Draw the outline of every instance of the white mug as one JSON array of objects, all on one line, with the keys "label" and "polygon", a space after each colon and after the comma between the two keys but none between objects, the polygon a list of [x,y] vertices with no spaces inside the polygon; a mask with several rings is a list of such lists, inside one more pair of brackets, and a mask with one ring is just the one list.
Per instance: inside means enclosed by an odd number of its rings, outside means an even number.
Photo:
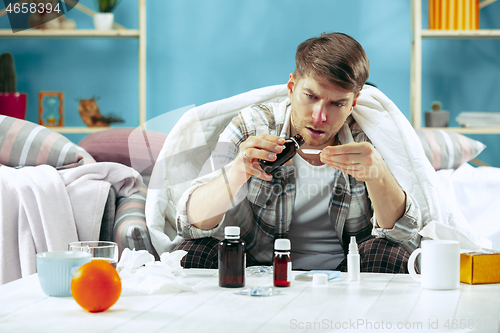
[{"label": "white mug", "polygon": [[[420,282],[423,288],[441,290],[458,289],[460,282],[460,249],[458,241],[446,240],[425,240],[421,242],[421,248],[416,249],[411,255],[408,262],[408,269],[411,276],[415,281]],[[421,275],[417,274],[414,267],[415,259],[421,252]]]}]

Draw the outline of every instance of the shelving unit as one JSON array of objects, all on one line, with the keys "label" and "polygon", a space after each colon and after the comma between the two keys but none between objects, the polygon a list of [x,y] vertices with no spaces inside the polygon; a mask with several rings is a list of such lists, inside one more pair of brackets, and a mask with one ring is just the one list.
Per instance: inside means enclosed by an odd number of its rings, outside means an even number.
[{"label": "shelving unit", "polygon": [[[138,94],[139,108],[138,110],[139,126],[143,126],[146,121],[146,0],[138,0],[139,25],[138,29],[127,29],[115,23],[115,30],[107,31],[100,31],[91,29],[87,30],[82,29],[70,30],[41,30],[31,29],[14,33],[9,29],[0,29],[0,39],[41,39],[45,38],[52,39],[69,39],[94,38],[117,39],[125,39],[127,38],[138,39],[139,43],[138,50]],[[84,126],[72,127],[51,127],[52,130],[61,133],[79,134],[83,133],[92,133],[108,129],[110,127],[88,127]],[[80,4],[76,4],[75,8],[93,17],[94,12],[85,7]],[[5,10],[0,12],[0,16],[5,15]]]},{"label": "shelving unit", "polygon": [[[412,34],[411,57],[411,68],[410,99],[411,107],[410,111],[411,115],[411,123],[415,129],[422,128],[422,109],[421,105],[422,91],[422,39],[426,38],[429,39],[500,39],[500,30],[486,30],[482,29],[478,30],[432,30],[422,29],[422,0],[412,0],[412,5],[411,9],[412,15]],[[453,127],[437,128],[433,127],[432,129],[440,129],[465,134],[500,134],[500,128],[481,128]],[[495,2],[490,0],[485,0],[482,6]]]},{"label": "shelving unit", "polygon": [[76,38],[139,38],[140,34],[139,30],[133,30],[129,29],[105,31],[79,29],[73,30],[26,30],[14,33],[8,29],[0,29],[0,37],[4,39],[19,39],[24,38],[28,39],[33,38],[49,38],[53,39]]}]

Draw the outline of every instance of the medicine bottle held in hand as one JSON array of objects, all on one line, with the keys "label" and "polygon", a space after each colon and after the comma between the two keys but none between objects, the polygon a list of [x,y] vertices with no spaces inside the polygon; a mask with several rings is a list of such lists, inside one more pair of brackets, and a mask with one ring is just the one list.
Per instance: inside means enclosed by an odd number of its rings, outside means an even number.
[{"label": "medicine bottle held in hand", "polygon": [[274,247],[275,247],[275,253],[273,261],[273,276],[274,286],[279,287],[289,287],[291,282],[291,278],[292,264],[290,257],[290,251],[291,247],[290,240],[282,238],[283,239],[276,239]]},{"label": "medicine bottle held in hand", "polygon": [[356,242],[356,236],[351,236],[350,240],[349,249],[347,257],[347,263],[348,281],[360,281],[360,258],[358,250],[358,246]]},{"label": "medicine bottle held in hand", "polygon": [[233,288],[244,287],[245,283],[245,243],[240,238],[240,227],[229,226],[225,228],[225,239],[219,243],[218,265],[219,279],[219,287]]},{"label": "medicine bottle held in hand", "polygon": [[277,168],[283,165],[287,162],[297,153],[299,149],[305,142],[303,138],[300,134],[296,134],[296,135],[290,138],[286,139],[284,144],[284,148],[282,152],[278,154],[276,160],[272,161],[258,160],[264,172],[268,174],[272,174]]}]

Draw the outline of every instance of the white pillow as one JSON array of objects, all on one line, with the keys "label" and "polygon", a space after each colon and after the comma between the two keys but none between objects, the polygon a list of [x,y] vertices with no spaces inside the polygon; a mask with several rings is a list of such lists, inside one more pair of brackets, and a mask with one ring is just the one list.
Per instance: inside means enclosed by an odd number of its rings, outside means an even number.
[{"label": "white pillow", "polygon": [[500,168],[492,167],[474,167],[466,163],[455,170],[451,169],[446,169],[437,171],[438,176],[449,191],[454,197],[458,206],[468,222],[471,226],[479,235],[487,238],[492,241],[492,248],[496,250],[500,250],[500,216],[499,212],[500,206]]}]

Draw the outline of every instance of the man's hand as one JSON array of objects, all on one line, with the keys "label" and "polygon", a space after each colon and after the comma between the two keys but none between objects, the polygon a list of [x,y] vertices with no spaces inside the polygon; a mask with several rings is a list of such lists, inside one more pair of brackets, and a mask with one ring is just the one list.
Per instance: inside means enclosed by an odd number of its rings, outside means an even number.
[{"label": "man's hand", "polygon": [[239,147],[240,151],[231,170],[237,182],[242,184],[246,182],[252,175],[264,180],[268,181],[272,179],[272,176],[264,172],[258,162],[259,159],[263,160],[272,161],[276,160],[276,154],[282,152],[285,139],[281,137],[267,134],[256,136],[249,136]]},{"label": "man's hand", "polygon": [[236,158],[234,163],[226,172],[227,178],[223,175],[196,189],[191,195],[187,205],[187,217],[188,221],[199,229],[210,230],[219,224],[224,214],[230,207],[235,195],[252,175],[260,178],[264,180],[271,180],[272,176],[265,173],[261,168],[257,159],[272,161],[276,160],[276,155],[283,150],[282,145],[286,142],[283,138],[271,135],[260,135],[247,138],[239,147],[240,151]]},{"label": "man's hand", "polygon": [[358,143],[354,142],[349,144],[325,147],[320,155],[321,161],[340,171],[345,172],[354,177],[359,181],[363,181],[368,182],[372,180],[376,180],[387,175],[388,169],[381,155],[370,143],[366,142]]},{"label": "man's hand", "polygon": [[320,156],[322,162],[327,164],[354,177],[359,181],[365,181],[368,193],[372,202],[378,226],[387,229],[392,229],[397,221],[405,213],[406,195],[399,185],[387,166],[381,155],[370,143],[364,142],[360,143],[351,143],[343,145],[325,147]]}]

